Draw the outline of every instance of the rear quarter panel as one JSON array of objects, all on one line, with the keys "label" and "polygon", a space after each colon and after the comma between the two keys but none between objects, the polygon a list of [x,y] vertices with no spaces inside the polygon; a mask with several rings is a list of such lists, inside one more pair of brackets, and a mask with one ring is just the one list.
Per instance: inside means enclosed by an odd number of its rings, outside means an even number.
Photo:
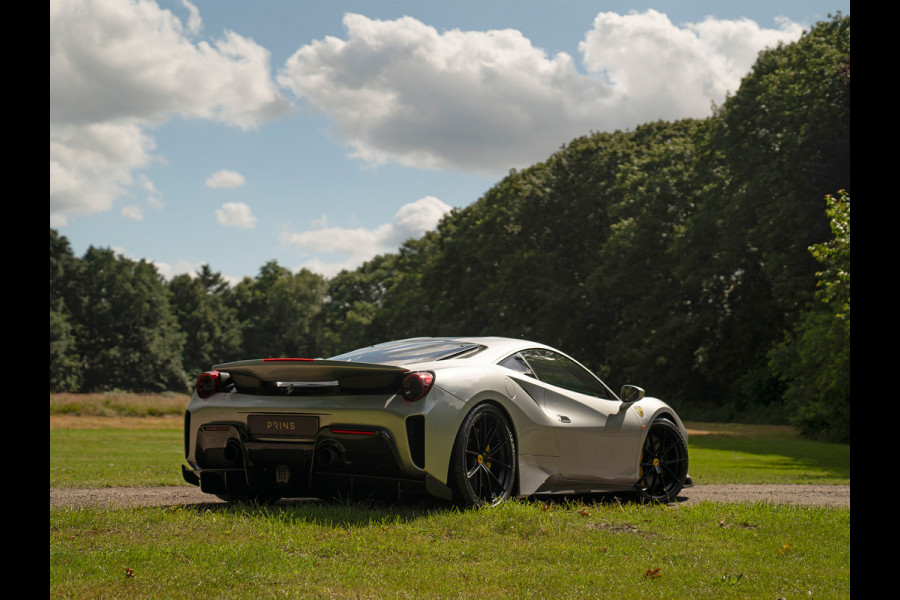
[{"label": "rear quarter panel", "polygon": [[452,449],[458,432],[466,415],[476,406],[484,402],[491,402],[501,407],[509,416],[513,429],[519,455],[533,455],[556,457],[558,453],[557,438],[553,428],[554,424],[535,399],[498,367],[486,367],[468,366],[446,367],[442,365],[432,369],[436,374],[435,390],[426,397],[430,405],[426,414],[426,471],[446,484],[451,461]]}]

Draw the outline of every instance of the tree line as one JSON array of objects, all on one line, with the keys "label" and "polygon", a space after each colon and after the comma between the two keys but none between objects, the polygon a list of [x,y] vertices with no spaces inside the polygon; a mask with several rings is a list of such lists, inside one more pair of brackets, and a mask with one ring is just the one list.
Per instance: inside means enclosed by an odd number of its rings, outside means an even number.
[{"label": "tree line", "polygon": [[165,281],[150,263],[117,256],[112,250],[91,247],[81,258],[74,256],[65,237],[50,229],[50,386],[53,390],[185,390],[194,376],[220,361],[269,356],[327,356],[381,341],[421,335],[498,335],[531,339],[554,345],[583,361],[614,387],[633,382],[695,416],[787,417],[806,435],[849,442],[850,230],[850,17],[838,15],[811,28],[797,42],[763,50],[738,90],[707,118],[645,124],[632,131],[592,133],[571,141],[543,162],[511,172],[470,206],[450,212],[432,232],[329,279],[304,269],[295,273],[272,260],[234,286],[209,267]]}]

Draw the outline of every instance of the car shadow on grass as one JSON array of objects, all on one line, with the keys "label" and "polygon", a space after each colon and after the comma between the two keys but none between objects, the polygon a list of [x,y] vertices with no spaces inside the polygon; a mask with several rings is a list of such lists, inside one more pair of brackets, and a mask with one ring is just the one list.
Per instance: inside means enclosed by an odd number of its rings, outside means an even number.
[{"label": "car shadow on grass", "polygon": [[[426,495],[405,499],[368,497],[358,498],[339,497],[331,498],[288,498],[269,503],[212,501],[183,505],[184,509],[193,510],[199,513],[212,512],[312,522],[335,527],[361,527],[386,523],[409,522],[437,515],[473,511],[489,511],[494,509],[490,507],[479,507],[463,508],[451,502]],[[516,499],[510,502],[539,505],[544,508],[555,507],[612,506],[649,504],[638,493],[610,493],[538,495]],[[671,505],[689,499],[681,495]]]}]

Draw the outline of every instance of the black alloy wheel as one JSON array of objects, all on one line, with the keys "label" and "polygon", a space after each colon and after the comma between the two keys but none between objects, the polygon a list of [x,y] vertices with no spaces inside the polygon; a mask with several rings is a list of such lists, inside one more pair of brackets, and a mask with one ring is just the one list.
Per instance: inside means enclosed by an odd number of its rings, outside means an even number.
[{"label": "black alloy wheel", "polygon": [[644,499],[655,502],[673,502],[683,487],[688,470],[688,455],[686,442],[679,428],[671,421],[661,417],[652,424],[645,440],[640,461],[640,478],[636,485],[640,494]]},{"label": "black alloy wheel", "polygon": [[499,408],[491,404],[481,404],[471,411],[464,420],[454,444],[451,478],[457,501],[465,506],[480,505],[495,506],[511,496],[515,482],[517,461],[514,436],[506,418]]}]

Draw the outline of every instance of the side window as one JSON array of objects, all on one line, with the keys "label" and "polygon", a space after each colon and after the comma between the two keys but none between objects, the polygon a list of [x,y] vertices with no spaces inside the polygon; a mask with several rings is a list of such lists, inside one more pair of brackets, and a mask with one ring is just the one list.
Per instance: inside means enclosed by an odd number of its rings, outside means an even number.
[{"label": "side window", "polygon": [[527,363],[520,354],[516,353],[499,362],[499,365],[524,374],[531,377],[536,378],[535,374]]},{"label": "side window", "polygon": [[545,349],[533,349],[520,352],[539,380],[568,390],[605,399],[612,399],[608,390],[594,375],[567,357]]}]

